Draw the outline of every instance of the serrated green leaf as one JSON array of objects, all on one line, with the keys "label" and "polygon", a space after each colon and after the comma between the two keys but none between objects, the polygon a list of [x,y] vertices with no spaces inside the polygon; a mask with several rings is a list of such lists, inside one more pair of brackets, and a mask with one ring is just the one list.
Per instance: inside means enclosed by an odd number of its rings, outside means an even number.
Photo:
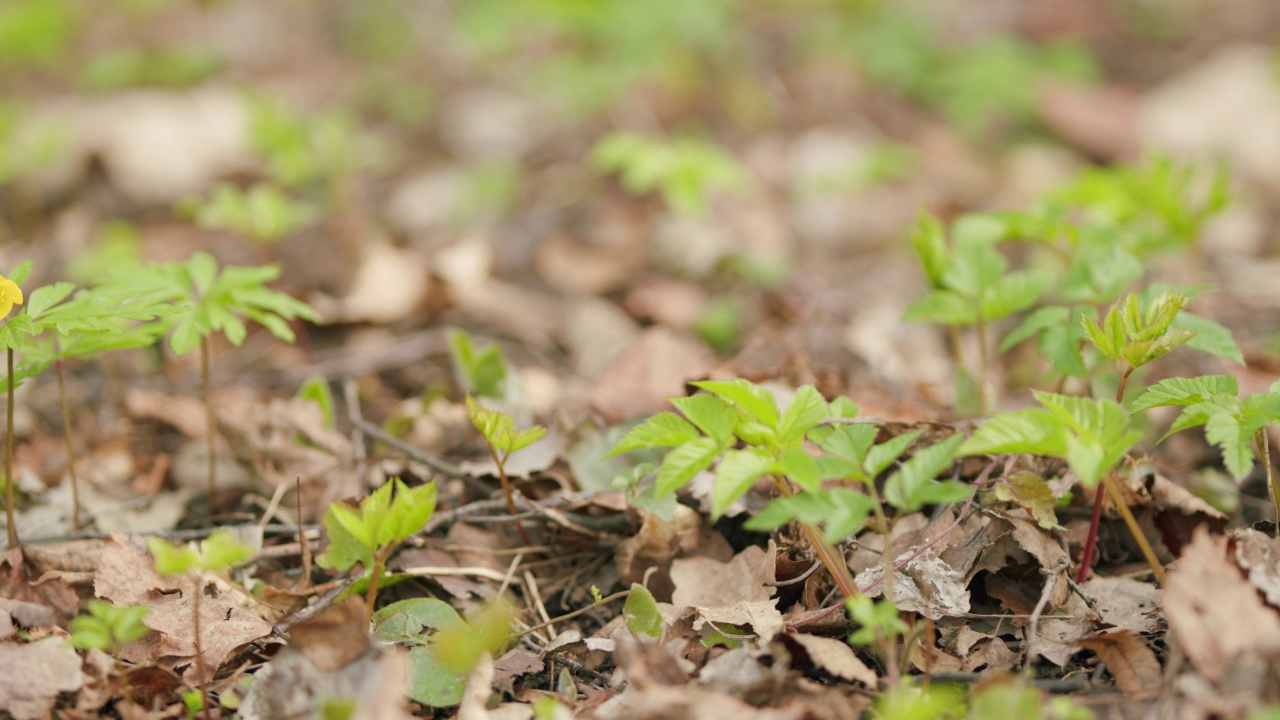
[{"label": "serrated green leaf", "polygon": [[[361,524],[356,512],[339,501],[331,504],[323,520],[328,545],[324,553],[316,558],[317,564],[327,569],[344,570],[360,562],[367,568],[372,567],[372,548],[347,529],[349,523],[359,527]],[[345,522],[338,518],[345,514]]]},{"label": "serrated green leaf", "polygon": [[713,492],[712,517],[719,518],[731,504],[747,492],[757,479],[769,472],[773,463],[770,457],[764,452],[754,449],[726,451],[716,468]]},{"label": "serrated green leaf", "polygon": [[963,456],[978,455],[993,455],[1009,453],[1027,453],[1063,457],[1066,451],[1066,426],[1052,412],[1038,408],[1028,408],[1023,410],[998,413],[981,426],[958,448],[958,454]]},{"label": "serrated green leaf", "polygon": [[655,479],[654,494],[659,497],[671,494],[689,482],[694,476],[708,468],[721,451],[721,446],[711,437],[701,437],[678,446],[667,453]]},{"label": "serrated green leaf", "polygon": [[546,427],[539,425],[534,425],[529,427],[515,432],[509,436],[499,448],[509,453],[513,453],[525,448],[540,440],[547,435],[548,431]]},{"label": "serrated green leaf", "polygon": [[653,416],[630,430],[603,458],[608,458],[641,449],[665,447],[674,447],[699,437],[699,431],[694,425],[673,413],[664,412]]},{"label": "serrated green leaf", "polygon": [[737,411],[725,401],[714,395],[702,393],[687,397],[669,399],[670,403],[678,409],[684,416],[704,433],[722,446],[727,446],[732,438],[734,428],[738,421]]},{"label": "serrated green leaf", "polygon": [[863,466],[868,452],[878,435],[878,428],[870,423],[855,423],[838,426],[820,445],[821,449],[856,466],[858,470],[859,479],[867,479]]},{"label": "serrated green leaf", "polygon": [[977,299],[996,283],[1008,267],[1008,261],[996,248],[986,229],[972,233],[967,233],[967,216],[953,224],[953,261],[943,274],[943,285],[966,297]]},{"label": "serrated green leaf", "polygon": [[784,448],[793,446],[802,442],[807,432],[826,418],[829,408],[828,403],[813,385],[805,385],[799,388],[778,421],[777,434],[779,444]]},{"label": "serrated green leaf", "polygon": [[1089,317],[1082,317],[1081,322],[1085,335],[1098,351],[1111,360],[1117,362],[1121,360],[1121,351],[1124,342],[1123,331],[1116,309],[1112,307],[1101,326]]},{"label": "serrated green leaf", "polygon": [[1001,352],[1007,351],[1022,342],[1042,333],[1048,328],[1063,325],[1068,322],[1070,315],[1070,309],[1064,306],[1052,305],[1039,308],[1027,314],[1020,325],[1007,335],[1001,342],[999,348]]},{"label": "serrated green leaf", "polygon": [[1194,336],[1186,343],[1188,347],[1218,357],[1229,359],[1243,366],[1245,362],[1243,354],[1229,329],[1223,325],[1207,318],[1182,311],[1176,316],[1173,323],[1174,328],[1194,332]]},{"label": "serrated green leaf", "polygon": [[1049,530],[1062,529],[1058,523],[1055,510],[1057,502],[1046,480],[1031,472],[1021,471],[1005,478],[996,484],[995,493],[998,499],[1005,502],[1014,502],[1028,511],[1041,527]]},{"label": "serrated green leaf", "polygon": [[920,435],[921,431],[917,430],[902,434],[880,444],[873,446],[867,451],[863,466],[867,473],[868,478],[874,479],[894,463]]},{"label": "serrated green leaf", "polygon": [[1177,377],[1165,379],[1151,386],[1130,404],[1130,413],[1162,406],[1187,406],[1225,395],[1235,397],[1238,392],[1238,381],[1234,375],[1209,375],[1190,378]]},{"label": "serrated green leaf", "polygon": [[1191,340],[1196,335],[1189,331],[1171,330],[1153,339],[1133,341],[1126,344],[1122,351],[1122,358],[1132,367],[1140,367],[1164,356]]},{"label": "serrated green leaf", "polygon": [[637,637],[645,637],[657,640],[661,638],[665,629],[665,623],[652,593],[646,588],[638,583],[633,583],[631,589],[624,606],[624,616],[627,627]]},{"label": "serrated green leaf", "polygon": [[777,435],[774,429],[762,423],[751,421],[742,421],[736,426],[734,431],[735,435],[748,445],[777,449],[778,443]]},{"label": "serrated green leaf", "polygon": [[1217,412],[1210,415],[1205,423],[1205,436],[1208,441],[1222,451],[1225,466],[1238,483],[1253,469],[1254,455],[1252,434],[1242,424],[1240,418],[1232,414],[1224,412]]},{"label": "serrated green leaf", "polygon": [[856,418],[859,412],[859,407],[852,399],[846,396],[838,396],[829,403],[829,417],[848,419]]},{"label": "serrated green leaf", "polygon": [[944,441],[930,446],[918,452],[889,477],[885,484],[884,495],[886,501],[900,510],[909,511],[917,510],[926,504],[954,502],[965,498],[974,491],[966,485],[953,482],[938,483],[935,479],[937,474],[951,465],[957,448],[965,439],[963,435],[955,434]]},{"label": "serrated green leaf", "polygon": [[740,407],[752,416],[755,420],[772,429],[777,429],[779,416],[776,399],[770,391],[745,379],[738,378],[726,381],[702,381],[691,383],[696,387],[704,390]]}]

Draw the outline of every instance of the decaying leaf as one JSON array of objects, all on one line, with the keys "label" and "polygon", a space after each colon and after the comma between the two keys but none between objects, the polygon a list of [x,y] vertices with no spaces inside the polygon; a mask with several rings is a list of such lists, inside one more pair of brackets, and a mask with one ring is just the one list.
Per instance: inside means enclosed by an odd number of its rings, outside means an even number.
[{"label": "decaying leaf", "polygon": [[1057,500],[1047,482],[1042,478],[1030,472],[1022,471],[1004,479],[996,484],[995,491],[998,500],[1015,502],[1028,511],[1040,526],[1046,529],[1054,529],[1062,527],[1058,524],[1055,509]]},{"label": "decaying leaf", "polygon": [[0,643],[0,667],[6,668],[0,675],[0,707],[9,712],[15,720],[38,720],[49,716],[60,693],[77,691],[83,683],[80,658],[71,645],[56,637],[49,637],[31,644]]},{"label": "decaying leaf", "polygon": [[1162,669],[1158,660],[1141,636],[1131,631],[1123,630],[1115,632],[1097,635],[1080,641],[1081,645],[1097,654],[1115,679],[1117,687],[1129,697],[1141,697],[1151,695],[1159,689],[1162,678]]}]

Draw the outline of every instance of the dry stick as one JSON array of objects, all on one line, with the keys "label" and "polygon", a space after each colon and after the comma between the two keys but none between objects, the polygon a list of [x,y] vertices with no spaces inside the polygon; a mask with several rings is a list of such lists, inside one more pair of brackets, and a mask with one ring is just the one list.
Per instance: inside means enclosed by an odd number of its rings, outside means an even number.
[{"label": "dry stick", "polygon": [[[800,522],[801,527],[818,557],[832,575],[833,579],[846,600],[861,594],[842,554],[829,544],[818,530],[810,524],[805,522]],[[776,475],[772,477],[775,485],[783,496],[790,496],[794,494],[786,480]]]},{"label": "dry stick", "polygon": [[1103,475],[1102,482],[1120,513],[1125,523],[1151,568],[1159,585],[1165,586],[1165,573],[1153,549],[1124,500],[1114,479],[1114,473],[1108,472]]},{"label": "dry stick", "polygon": [[200,621],[200,597],[202,593],[204,579],[197,573],[193,573],[193,583],[195,591],[192,604],[193,610],[193,624],[196,658],[196,668],[202,702],[204,720],[210,720],[211,716],[207,691],[206,671],[200,638],[201,634]]},{"label": "dry stick", "polygon": [[201,336],[200,345],[200,355],[202,390],[204,398],[208,460],[207,465],[207,488],[208,502],[212,503],[216,483],[215,470],[215,443],[216,423],[212,400],[209,361],[208,339]]},{"label": "dry stick", "polygon": [[[80,513],[80,504],[78,488],[78,481],[76,473],[74,448],[70,418],[70,412],[65,389],[63,367],[63,361],[60,357],[54,364],[64,428],[64,436],[68,460],[67,465],[69,481],[71,485],[73,507],[72,511],[73,527],[75,531],[81,530]],[[58,353],[57,342],[55,338],[55,353]]]},{"label": "dry stick", "polygon": [[564,622],[616,600],[624,598],[630,595],[631,590],[624,590],[602,598],[600,601],[563,615],[559,616],[541,624],[529,627],[519,632],[518,636],[525,636],[536,631],[549,627],[556,623]]},{"label": "dry stick", "polygon": [[10,346],[7,350],[7,365],[8,379],[6,416],[5,481],[7,534],[9,550],[18,547],[19,543],[15,521],[15,480],[13,476],[14,434],[14,412],[15,408],[14,393],[14,350]]},{"label": "dry stick", "polygon": [[387,433],[375,425],[359,417],[352,417],[351,422],[367,435],[381,442],[406,454],[412,459],[422,463],[438,473],[453,478],[462,478],[467,477],[467,473],[455,466],[433,457]]},{"label": "dry stick", "polygon": [[1049,570],[1042,569],[1042,573],[1046,576],[1046,581],[1039,598],[1029,618],[1026,646],[1026,657],[1024,661],[1024,668],[1029,667],[1033,664],[1038,654],[1036,644],[1038,637],[1038,623],[1051,597],[1058,575],[1068,568],[1068,562],[1064,559],[1060,564]]},{"label": "dry stick", "polygon": [[[1106,492],[1103,482],[1096,488],[1090,526],[1076,579],[1077,583],[1083,583],[1087,577],[1096,547],[1096,543],[1100,524],[1102,508]],[[1123,404],[1123,399],[1128,379],[1137,368],[1131,365],[1123,374],[1119,383],[1116,396],[1116,404]],[[1140,534],[1135,534],[1135,538],[1141,545],[1143,541]],[[1122,502],[1117,501],[1117,505],[1123,506]]]},{"label": "dry stick", "polygon": [[311,586],[312,560],[311,548],[306,533],[303,529],[302,513],[301,479],[298,475],[295,479],[295,491],[297,506],[297,519],[299,543],[301,547],[301,560],[303,573],[299,589],[305,590]]}]

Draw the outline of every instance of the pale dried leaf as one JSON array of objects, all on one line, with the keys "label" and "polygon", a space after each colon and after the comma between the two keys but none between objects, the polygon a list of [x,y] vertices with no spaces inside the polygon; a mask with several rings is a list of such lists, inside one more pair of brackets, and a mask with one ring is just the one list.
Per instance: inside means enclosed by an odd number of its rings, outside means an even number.
[{"label": "pale dried leaf", "polygon": [[1155,585],[1124,577],[1113,577],[1093,576],[1080,587],[1084,593],[1094,600],[1103,623],[1113,627],[1140,633],[1157,631],[1164,624],[1159,616],[1158,589]]},{"label": "pale dried leaf", "polygon": [[78,691],[83,683],[80,658],[74,649],[61,638],[51,637],[37,642],[26,644],[0,643],[0,667],[6,669],[0,675],[0,707],[12,715],[15,720],[38,720],[49,716],[60,693]]},{"label": "pale dried leaf", "polygon": [[776,553],[771,542],[768,550],[755,546],[749,546],[726,563],[703,557],[679,559],[672,562],[671,575],[675,587],[671,603],[676,606],[721,607],[743,602],[766,601],[773,595],[773,588],[762,584],[775,580],[774,558]]},{"label": "pale dried leaf", "polygon": [[1095,652],[1115,679],[1117,687],[1129,697],[1147,697],[1159,689],[1162,678],[1162,668],[1154,653],[1139,634],[1125,630],[1085,638],[1079,642],[1084,647]]},{"label": "pale dried leaf", "polygon": [[803,633],[787,633],[780,638],[787,643],[793,643],[801,648],[815,667],[839,679],[859,682],[871,688],[877,687],[878,680],[876,673],[862,662],[847,643],[841,640]]},{"label": "pale dried leaf", "polygon": [[668,410],[667,398],[685,395],[685,381],[706,376],[714,366],[714,358],[702,343],[663,327],[653,327],[642,332],[637,339],[620,352],[598,377],[591,396],[592,405],[603,414],[614,419],[630,418]]},{"label": "pale dried leaf", "polygon": [[1270,537],[1250,528],[1241,528],[1230,535],[1233,542],[1235,560],[1245,572],[1250,583],[1261,592],[1269,604],[1275,607],[1280,607],[1280,540]]}]

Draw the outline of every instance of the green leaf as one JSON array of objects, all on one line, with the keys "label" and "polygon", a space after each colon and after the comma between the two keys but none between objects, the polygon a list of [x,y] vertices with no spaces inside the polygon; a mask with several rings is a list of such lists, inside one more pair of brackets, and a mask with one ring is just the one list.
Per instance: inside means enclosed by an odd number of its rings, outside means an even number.
[{"label": "green leaf", "polygon": [[779,472],[807,491],[815,491],[820,488],[822,477],[817,459],[802,447],[792,447],[783,451],[774,471]]},{"label": "green leaf", "polygon": [[668,452],[663,461],[655,480],[654,493],[659,497],[670,494],[687,484],[694,476],[708,468],[721,451],[721,446],[711,437],[701,437],[683,444]]},{"label": "green leaf", "polygon": [[890,638],[907,633],[911,628],[902,620],[895,604],[888,600],[875,601],[862,594],[847,599],[846,606],[850,617],[859,628],[849,636],[849,643],[861,646],[878,646],[877,631],[885,637]]},{"label": "green leaf", "polygon": [[713,493],[712,514],[713,519],[719,518],[731,504],[747,492],[756,480],[770,471],[773,463],[770,457],[765,452],[755,449],[731,450],[725,452],[716,469]]},{"label": "green leaf", "polygon": [[777,434],[779,444],[785,448],[801,443],[808,431],[826,418],[830,406],[813,385],[805,385],[799,388],[778,421]]},{"label": "green leaf", "polygon": [[1023,410],[998,413],[980,427],[958,450],[958,454],[963,456],[978,455],[993,455],[1011,453],[1027,453],[1063,457],[1066,452],[1066,429],[1062,421],[1049,411],[1038,408],[1028,408]]},{"label": "green leaf", "polygon": [[412,598],[395,602],[380,609],[373,615],[374,635],[380,640],[390,643],[422,643],[426,641],[426,635],[428,631],[466,626],[461,617],[448,603],[435,598]]},{"label": "green leaf", "polygon": [[718,396],[729,402],[739,406],[759,422],[772,429],[778,428],[779,417],[776,399],[770,391],[745,379],[738,378],[730,381],[701,381],[692,383],[694,386]]},{"label": "green leaf", "polygon": [[330,504],[323,521],[328,543],[327,550],[316,559],[317,564],[326,569],[344,570],[360,562],[366,568],[372,568],[373,555],[372,539],[366,528],[360,531],[366,538],[362,540],[347,528],[351,526],[363,528],[359,517],[354,510],[339,501]]},{"label": "green leaf", "polygon": [[704,433],[722,446],[730,444],[737,421],[737,411],[723,399],[711,394],[699,394],[681,398],[670,398],[669,402],[679,410],[684,416]]},{"label": "green leaf", "polygon": [[884,495],[886,501],[900,510],[909,511],[917,510],[927,504],[953,502],[964,499],[973,492],[968,486],[954,482],[939,483],[934,480],[937,474],[951,465],[957,448],[965,438],[960,434],[954,434],[945,441],[930,446],[918,452],[889,477],[885,484]]},{"label": "green leaf", "polygon": [[982,294],[980,312],[983,318],[988,321],[1000,319],[1029,308],[1052,283],[1052,279],[1047,273],[1036,271],[1017,271],[1002,277]]},{"label": "green leaf", "polygon": [[820,445],[822,450],[857,467],[857,479],[864,480],[872,479],[866,474],[864,466],[868,452],[878,435],[878,428],[870,423],[855,423],[838,426]]},{"label": "green leaf", "polygon": [[986,227],[981,232],[967,233],[963,216],[953,227],[954,248],[954,260],[943,274],[943,285],[967,297],[977,299],[998,281],[1008,267],[1008,261],[995,247]]},{"label": "green leaf", "polygon": [[1176,316],[1173,323],[1174,328],[1195,333],[1194,337],[1187,341],[1187,347],[1218,357],[1229,359],[1243,366],[1245,362],[1242,352],[1229,329],[1221,324],[1207,318],[1182,311]]},{"label": "green leaf", "polygon": [[480,349],[476,347],[470,335],[458,329],[451,329],[447,335],[451,360],[459,383],[467,393],[493,398],[502,398],[504,394],[504,385],[507,375],[507,364],[500,347],[497,343],[489,343]]},{"label": "green leaf", "polygon": [[1221,449],[1225,465],[1234,478],[1239,482],[1252,471],[1254,462],[1253,437],[1237,416],[1224,412],[1217,412],[1209,416],[1205,424],[1205,437],[1213,445]]},{"label": "green leaf", "polygon": [[996,497],[1002,501],[1016,503],[1028,511],[1040,526],[1048,530],[1062,529],[1058,523],[1055,510],[1057,502],[1047,482],[1036,474],[1024,470],[998,481],[995,488]]},{"label": "green leaf", "polygon": [[238,541],[230,531],[220,530],[213,533],[201,546],[199,564],[203,569],[214,572],[220,572],[228,568],[244,563],[254,557],[254,552],[252,548]]},{"label": "green leaf", "polygon": [[1111,360],[1117,362],[1121,361],[1121,353],[1124,343],[1124,331],[1118,310],[1113,306],[1105,318],[1104,322],[1100,325],[1092,319],[1087,317],[1081,317],[1082,326],[1086,336],[1098,351]]},{"label": "green leaf", "polygon": [[670,412],[664,412],[653,416],[630,430],[603,458],[608,458],[641,449],[677,446],[699,437],[698,429],[682,418]]},{"label": "green leaf", "polygon": [[405,693],[410,699],[431,707],[449,707],[459,704],[465,692],[469,671],[460,672],[442,663],[432,645],[419,645],[410,649],[408,654],[409,666],[409,681]]},{"label": "green leaf", "polygon": [[1224,395],[1235,397],[1238,393],[1238,381],[1234,375],[1209,375],[1190,378],[1175,377],[1163,380],[1151,386],[1130,404],[1130,413],[1162,406],[1185,406],[1206,401]]},{"label": "green leaf", "polygon": [[947,290],[935,290],[913,302],[904,313],[903,320],[911,322],[929,322],[953,326],[968,326],[976,323],[980,315],[980,309],[974,301],[958,293]]},{"label": "green leaf", "polygon": [[838,396],[829,403],[829,408],[828,412],[829,416],[834,418],[851,419],[857,417],[859,409],[858,405],[850,398],[846,396]]},{"label": "green leaf", "polygon": [[512,610],[504,603],[500,601],[487,603],[480,611],[468,617],[464,624],[441,629],[436,634],[432,645],[441,664],[448,670],[460,673],[469,672],[483,653],[487,652],[499,656],[511,636]]},{"label": "green leaf", "polygon": [[319,407],[325,427],[332,429],[335,425],[334,399],[327,379],[319,375],[313,375],[303,382],[296,394],[295,397],[301,400],[313,402]]},{"label": "green leaf", "polygon": [[1020,325],[1007,335],[1001,342],[999,348],[1001,352],[1007,351],[1022,342],[1043,332],[1049,328],[1066,324],[1070,316],[1070,309],[1064,306],[1052,305],[1039,308],[1027,314]]},{"label": "green leaf", "polygon": [[177,575],[185,573],[197,567],[200,559],[197,553],[189,547],[176,547],[162,538],[150,536],[147,540],[147,546],[154,558],[156,571],[162,575]]},{"label": "green leaf", "polygon": [[665,629],[665,623],[659,610],[655,599],[648,589],[638,583],[633,583],[631,589],[624,606],[624,614],[626,625],[633,635],[639,637],[643,636],[657,640],[661,638]]},{"label": "green leaf", "polygon": [[868,451],[863,465],[869,479],[873,479],[883,472],[905,452],[920,435],[921,431],[917,430],[902,434],[883,443],[871,447]]},{"label": "green leaf", "polygon": [[945,232],[941,222],[926,210],[922,210],[910,235],[911,244],[919,259],[930,285],[935,288],[941,287],[943,274],[951,261],[946,244]]}]

